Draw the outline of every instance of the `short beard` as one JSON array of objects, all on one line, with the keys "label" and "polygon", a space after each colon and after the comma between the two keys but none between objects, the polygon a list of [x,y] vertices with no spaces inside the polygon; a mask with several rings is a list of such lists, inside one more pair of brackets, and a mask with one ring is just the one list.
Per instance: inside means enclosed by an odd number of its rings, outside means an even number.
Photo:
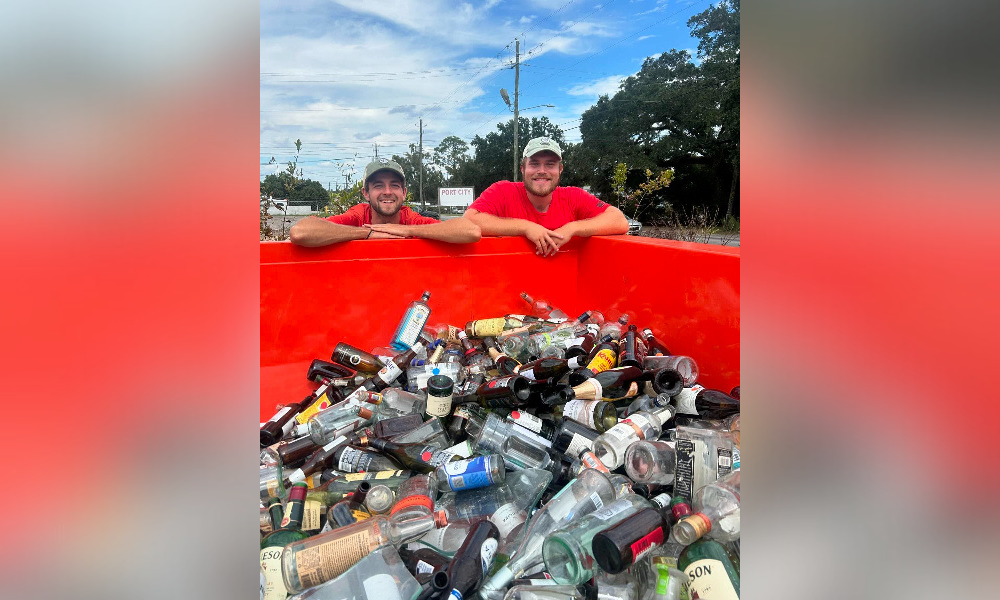
[{"label": "short beard", "polygon": [[372,199],[373,200],[369,200],[369,204],[373,211],[384,217],[393,217],[403,208],[401,203],[394,211],[390,212],[385,212],[380,203],[376,200]]},{"label": "short beard", "polygon": [[[545,197],[552,193],[559,183],[559,177],[555,177],[547,183],[541,182],[537,184],[533,181],[529,180],[524,181],[527,191],[538,197]],[[540,193],[538,190],[537,185],[543,186]]]}]

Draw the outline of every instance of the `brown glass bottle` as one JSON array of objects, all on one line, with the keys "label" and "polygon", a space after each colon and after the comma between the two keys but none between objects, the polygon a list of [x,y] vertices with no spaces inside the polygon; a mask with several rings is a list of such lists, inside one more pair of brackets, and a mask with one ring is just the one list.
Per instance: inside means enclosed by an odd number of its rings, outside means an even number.
[{"label": "brown glass bottle", "polygon": [[305,409],[315,401],[314,396],[310,395],[299,402],[288,404],[278,410],[260,429],[260,441],[261,447],[269,446],[278,442],[293,429],[297,423],[293,418],[296,414]]},{"label": "brown glass bottle", "polygon": [[585,358],[578,355],[568,360],[563,358],[549,357],[542,358],[523,364],[517,371],[519,375],[535,381],[560,378],[571,370],[583,367],[585,362]]},{"label": "brown glass bottle", "polygon": [[[563,356],[566,360],[578,357],[589,357],[595,346],[596,342],[596,338],[595,334],[591,332],[587,332],[573,343],[568,346]],[[585,359],[584,362],[589,362],[589,359]]]},{"label": "brown glass bottle", "polygon": [[497,371],[500,376],[511,375],[516,373],[520,364],[517,360],[506,355],[498,345],[494,337],[487,337],[483,339],[484,345],[493,361]]},{"label": "brown glass bottle", "polygon": [[648,348],[649,354],[658,355],[666,355],[668,356],[672,354],[668,348],[657,339],[649,328],[644,328],[641,333],[642,337]]},{"label": "brown glass bottle", "polygon": [[571,386],[575,386],[579,385],[588,379],[603,371],[614,368],[617,364],[619,344],[618,340],[610,336],[605,336],[595,349],[595,351],[585,368],[575,370],[569,375],[568,382]]},{"label": "brown glass bottle", "polygon": [[384,367],[382,361],[372,354],[364,351],[344,342],[339,342],[332,353],[331,360],[339,364],[350,368],[361,373],[375,374]]},{"label": "brown glass bottle", "polygon": [[597,373],[580,384],[573,387],[574,398],[584,400],[601,399],[605,397],[604,388],[627,388],[631,384],[642,377],[643,371],[636,367],[619,367],[621,368],[608,369]]},{"label": "brown glass bottle", "polygon": [[630,324],[625,334],[622,341],[619,352],[618,366],[623,367],[632,366],[641,368],[643,359],[646,357],[647,351],[646,345],[637,332],[637,328],[634,324]]},{"label": "brown glass bottle", "polygon": [[678,414],[693,415],[703,419],[723,419],[740,412],[740,400],[720,390],[703,388],[699,386],[694,386],[690,388],[685,388],[674,397]]},{"label": "brown glass bottle", "polygon": [[386,362],[382,368],[370,379],[365,382],[362,387],[368,391],[379,391],[391,385],[403,373],[417,353],[425,344],[420,340],[416,342],[407,350],[394,357],[391,361]]},{"label": "brown glass bottle", "polygon": [[531,393],[529,381],[520,375],[511,375],[491,379],[481,384],[472,394],[463,397],[455,396],[453,400],[454,405],[466,402],[475,402],[487,408],[506,408],[510,409],[519,408],[526,404]]},{"label": "brown glass bottle", "polygon": [[597,563],[607,572],[613,574],[621,573],[656,546],[662,545],[669,535],[669,524],[660,511],[653,508],[646,508],[610,528],[595,535],[592,542],[592,550]]},{"label": "brown glass bottle", "polygon": [[437,467],[451,461],[461,458],[456,454],[442,450],[434,446],[417,443],[413,444],[399,444],[386,440],[377,438],[369,440],[369,445],[383,453],[399,464],[401,467],[425,474],[433,472]]}]

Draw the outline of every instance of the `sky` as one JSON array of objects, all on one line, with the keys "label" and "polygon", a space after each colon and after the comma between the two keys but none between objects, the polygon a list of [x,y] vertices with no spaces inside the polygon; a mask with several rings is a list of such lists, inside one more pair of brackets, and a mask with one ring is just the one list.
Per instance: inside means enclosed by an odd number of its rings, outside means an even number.
[{"label": "sky", "polygon": [[567,141],[578,142],[581,115],[603,94],[613,95],[623,79],[638,72],[645,58],[675,49],[688,51],[696,58],[697,41],[690,35],[686,20],[710,7],[709,0],[613,0],[602,4],[587,0],[489,0],[463,3],[438,0],[344,0],[281,2],[263,1],[260,16],[260,177],[284,169],[295,153],[295,139],[303,141],[299,161],[304,176],[333,189],[343,186],[347,173],[358,179],[378,147],[379,157],[405,153],[410,143],[417,144],[422,117],[424,150],[432,149],[445,137],[454,135],[468,142],[496,130],[497,123],[513,118],[499,91],[505,87],[513,103],[516,38],[520,43],[520,117],[545,117],[562,127]]}]

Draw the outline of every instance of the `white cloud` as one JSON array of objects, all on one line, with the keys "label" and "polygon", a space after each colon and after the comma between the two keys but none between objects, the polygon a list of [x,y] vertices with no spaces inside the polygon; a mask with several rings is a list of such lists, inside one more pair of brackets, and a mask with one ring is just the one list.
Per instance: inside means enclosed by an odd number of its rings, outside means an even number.
[{"label": "white cloud", "polygon": [[614,75],[575,86],[566,91],[566,93],[575,96],[589,96],[595,99],[601,95],[613,95],[617,92],[621,82],[628,75]]},{"label": "white cloud", "polygon": [[530,15],[532,16],[522,16],[519,21],[520,24],[527,24],[532,22],[536,17],[535,15]]},{"label": "white cloud", "polygon": [[648,39],[650,39],[656,37],[655,35],[645,35],[638,38],[637,39],[638,41],[642,41]]}]

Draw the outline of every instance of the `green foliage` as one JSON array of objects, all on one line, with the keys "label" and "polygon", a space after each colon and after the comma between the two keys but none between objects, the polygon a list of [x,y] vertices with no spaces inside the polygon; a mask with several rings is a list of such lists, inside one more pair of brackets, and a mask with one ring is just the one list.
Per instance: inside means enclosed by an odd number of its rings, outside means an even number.
[{"label": "green foliage", "polygon": [[[393,155],[392,160],[400,164],[403,169],[406,181],[407,191],[407,201],[418,205],[422,202],[419,196],[420,150],[416,144],[410,144],[408,152],[404,156]],[[437,205],[437,189],[444,185],[444,176],[441,171],[433,168],[430,151],[424,149],[423,156],[423,201],[430,205]]]},{"label": "green foliage", "polygon": [[645,178],[635,189],[628,188],[629,170],[625,163],[617,163],[614,168],[612,179],[612,187],[614,194],[612,203],[628,216],[637,220],[655,204],[661,213],[671,211],[670,203],[657,202],[659,192],[667,188],[672,180],[674,173],[670,169],[659,172],[655,177],[652,170],[646,169],[643,174]]},{"label": "green foliage", "polygon": [[[497,131],[488,133],[485,137],[475,136],[471,143],[475,151],[475,160],[466,163],[457,171],[453,185],[473,186],[478,194],[497,181],[514,179],[513,119],[497,124]],[[518,164],[520,160],[520,154],[527,142],[532,138],[544,136],[552,138],[561,146],[565,145],[564,135],[560,127],[549,121],[547,117],[529,119],[521,117],[518,121]]]},{"label": "green foliage", "polygon": [[438,167],[444,171],[445,175],[444,183],[451,185],[462,168],[470,159],[468,154],[469,144],[455,136],[449,136],[444,138],[434,150],[430,161],[432,165]]},{"label": "green foliage", "polygon": [[342,214],[355,205],[365,201],[362,192],[362,183],[359,181],[347,188],[340,190],[329,192],[329,203],[324,212],[331,214]]}]

